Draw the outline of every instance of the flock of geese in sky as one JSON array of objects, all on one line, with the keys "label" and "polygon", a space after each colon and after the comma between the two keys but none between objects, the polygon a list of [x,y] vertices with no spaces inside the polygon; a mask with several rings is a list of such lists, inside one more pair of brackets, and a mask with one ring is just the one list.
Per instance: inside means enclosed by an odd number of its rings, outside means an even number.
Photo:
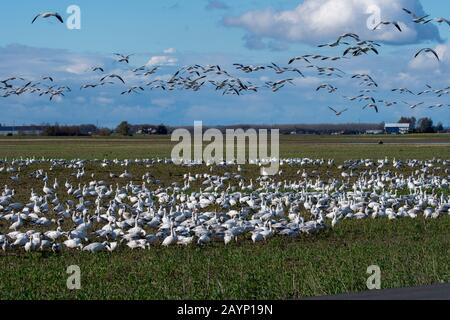
[{"label": "flock of geese in sky", "polygon": [[[293,158],[276,160],[272,159],[251,161],[253,166],[238,166],[232,161],[217,164],[185,162],[183,171],[168,181],[158,175],[172,167],[171,159],[102,160],[18,158],[0,161],[0,179],[7,182],[0,194],[0,251],[44,251],[81,250],[95,253],[103,251],[150,249],[155,246],[197,245],[202,246],[213,243],[266,242],[275,236],[292,238],[305,237],[337,227],[343,220],[388,219],[395,223],[395,219],[437,219],[450,214],[450,161],[438,159],[425,160],[367,159],[348,160],[339,165],[332,159]],[[258,165],[279,160],[281,169],[277,176],[258,175]]]},{"label": "flock of geese in sky", "polygon": [[[333,48],[344,47],[342,54],[334,56],[330,56],[318,54],[307,54],[294,57],[288,61],[286,66],[273,63],[262,65],[248,65],[237,63],[233,64],[234,69],[247,75],[265,71],[280,76],[284,74],[283,78],[270,81],[266,79],[260,83],[255,83],[247,78],[236,76],[218,65],[191,65],[180,68],[171,76],[159,75],[155,74],[162,66],[143,66],[136,68],[128,67],[133,54],[113,53],[116,61],[126,73],[108,73],[104,66],[94,66],[86,71],[100,75],[97,82],[81,84],[80,90],[86,90],[108,86],[120,86],[120,95],[140,94],[148,90],[161,90],[165,91],[182,90],[198,91],[207,85],[224,95],[242,95],[246,93],[254,93],[266,89],[277,92],[284,87],[296,85],[297,78],[305,78],[306,74],[332,80],[347,78],[358,82],[359,92],[352,96],[341,95],[347,103],[354,102],[363,103],[362,109],[372,109],[378,113],[381,105],[388,107],[403,103],[414,109],[425,104],[430,108],[440,108],[450,106],[444,103],[437,103],[394,101],[389,101],[374,97],[378,93],[379,85],[370,74],[348,74],[338,67],[318,65],[321,63],[348,60],[355,57],[372,54],[378,55],[382,44],[369,40],[363,40],[355,33],[345,33],[337,38],[334,42],[319,45],[319,48]],[[53,77],[48,76],[32,80],[17,76],[13,76],[0,81],[0,95],[4,98],[26,94],[36,94],[40,96],[46,96],[51,100],[65,96],[69,92],[74,91],[67,85],[58,85],[54,82]],[[434,98],[439,98],[450,93],[450,87],[442,88],[432,88],[427,85],[427,89],[419,93],[415,93],[407,88],[395,88],[390,90],[402,95],[421,96],[430,95]],[[431,18],[427,15],[420,17],[411,11],[404,8],[405,13],[412,18],[414,23],[425,25],[431,23],[446,23],[450,25],[449,21],[444,18]],[[57,12],[45,12],[37,15],[31,22],[35,23],[38,19],[57,19],[60,23],[64,22],[63,18]],[[383,21],[373,29],[390,26],[403,33],[400,21]],[[419,55],[428,55],[440,61],[438,53],[431,48],[423,48],[415,54],[416,59]],[[325,81],[315,91],[325,90],[331,94],[337,92],[339,88]],[[339,108],[330,106],[329,109],[338,116],[342,115],[349,107],[336,112]]]}]

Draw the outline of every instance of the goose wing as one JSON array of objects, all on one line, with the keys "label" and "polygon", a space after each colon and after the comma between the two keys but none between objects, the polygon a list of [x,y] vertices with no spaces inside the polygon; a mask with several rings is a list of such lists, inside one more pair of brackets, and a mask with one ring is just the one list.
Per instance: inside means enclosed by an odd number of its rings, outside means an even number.
[{"label": "goose wing", "polygon": [[121,82],[125,84],[125,82],[121,76],[115,75],[113,75],[121,81]]},{"label": "goose wing", "polygon": [[428,49],[427,52],[431,52],[436,57],[439,62],[440,60],[440,59],[437,53],[432,49]]},{"label": "goose wing", "polygon": [[32,25],[37,19],[38,18],[41,16],[41,13],[37,15],[36,15],[34,19],[32,21]]},{"label": "goose wing", "polygon": [[433,54],[437,59],[439,62],[440,60],[440,59],[438,55],[435,50],[434,50],[430,48],[424,48],[420,50],[416,53],[415,58],[417,58],[421,53],[425,52],[429,52]]},{"label": "goose wing", "polygon": [[64,21],[60,14],[56,13],[53,15],[62,23],[64,23]]},{"label": "goose wing", "polygon": [[337,114],[338,113],[334,108],[330,107],[328,107],[329,109],[333,111],[333,112]]}]

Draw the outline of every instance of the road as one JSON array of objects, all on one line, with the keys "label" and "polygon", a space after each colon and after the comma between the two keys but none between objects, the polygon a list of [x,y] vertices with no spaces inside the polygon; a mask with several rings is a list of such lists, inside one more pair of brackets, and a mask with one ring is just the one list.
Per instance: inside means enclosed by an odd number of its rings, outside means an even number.
[{"label": "road", "polygon": [[334,296],[315,297],[311,300],[450,300],[450,283],[444,284],[428,286],[424,286],[411,288],[376,290],[355,294],[346,294]]}]

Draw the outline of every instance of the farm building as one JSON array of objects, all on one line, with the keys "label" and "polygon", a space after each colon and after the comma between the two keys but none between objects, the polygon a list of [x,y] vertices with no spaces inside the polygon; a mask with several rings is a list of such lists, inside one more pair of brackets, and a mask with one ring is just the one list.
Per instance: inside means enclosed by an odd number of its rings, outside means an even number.
[{"label": "farm building", "polygon": [[385,132],[388,134],[406,134],[410,132],[410,124],[408,123],[389,123],[385,124]]},{"label": "farm building", "polygon": [[43,130],[43,128],[38,126],[4,126],[0,125],[0,136],[17,135],[21,134],[24,135],[38,135],[42,134]]},{"label": "farm building", "polygon": [[366,130],[366,134],[371,135],[377,135],[382,134],[385,132],[382,130]]}]

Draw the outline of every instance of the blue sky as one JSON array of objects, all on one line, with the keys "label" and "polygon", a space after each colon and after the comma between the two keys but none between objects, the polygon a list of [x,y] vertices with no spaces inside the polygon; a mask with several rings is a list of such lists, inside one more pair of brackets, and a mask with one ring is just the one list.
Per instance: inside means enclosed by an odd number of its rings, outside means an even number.
[{"label": "blue sky", "polygon": [[[90,64],[107,66],[111,70],[127,73],[126,67],[116,65],[111,57],[113,52],[136,53],[131,62],[132,66],[139,66],[153,59],[162,63],[161,75],[169,74],[181,66],[189,64],[219,64],[230,67],[233,62],[253,64],[276,62],[286,64],[290,57],[301,54],[316,53],[335,55],[340,53],[332,50],[319,50],[315,45],[335,39],[340,29],[312,19],[320,9],[328,20],[330,13],[324,8],[331,0],[286,0],[280,1],[254,0],[126,1],[50,0],[32,1],[2,1],[0,15],[5,32],[0,39],[0,79],[16,74],[35,80],[50,73],[56,77],[58,82],[75,88],[92,80],[93,75],[86,72]],[[106,126],[113,126],[122,120],[138,123],[192,124],[195,119],[210,124],[259,123],[381,122],[397,120],[401,115],[430,116],[447,124],[450,120],[450,108],[433,109],[423,108],[412,110],[403,105],[388,108],[382,107],[379,114],[361,108],[361,104],[350,105],[341,95],[352,95],[359,89],[355,83],[348,80],[321,79],[311,75],[304,79],[298,79],[295,86],[276,93],[264,92],[237,97],[224,97],[210,89],[199,92],[164,92],[154,91],[126,97],[119,95],[122,88],[85,91],[76,90],[54,103],[43,97],[23,96],[0,99],[0,106],[3,110],[0,122],[4,124],[16,124],[49,122],[70,123],[99,123]],[[373,75],[382,84],[377,97],[390,100],[417,102],[417,97],[400,96],[390,93],[390,88],[407,86],[419,91],[427,83],[440,88],[450,85],[447,75],[450,68],[450,51],[446,42],[450,35],[450,27],[445,25],[420,29],[408,24],[409,29],[401,35],[384,29],[377,40],[386,39],[380,56],[360,57],[341,66],[350,72],[365,71]],[[438,0],[339,0],[345,10],[329,19],[349,16],[347,21],[355,22],[353,28],[357,29],[368,16],[361,11],[362,4],[369,6],[374,3],[380,6],[383,18],[407,18],[401,11],[402,6],[424,11],[434,17],[450,11],[450,3]],[[56,22],[44,20],[30,23],[35,14],[44,11],[56,11],[67,17],[66,8],[74,3],[81,8],[82,30],[69,30]],[[426,57],[415,62],[412,58],[416,49],[426,47],[441,47],[443,62],[438,65]],[[325,82],[334,83],[339,89],[339,94],[315,93],[316,86]],[[328,111],[328,106],[350,107],[351,111],[338,118]],[[250,76],[253,81],[274,79],[273,75],[260,74]],[[296,21],[293,25],[279,21],[280,16],[287,16]],[[430,103],[446,102],[445,98],[438,100],[430,99]],[[351,30],[366,35],[369,30]]]}]

